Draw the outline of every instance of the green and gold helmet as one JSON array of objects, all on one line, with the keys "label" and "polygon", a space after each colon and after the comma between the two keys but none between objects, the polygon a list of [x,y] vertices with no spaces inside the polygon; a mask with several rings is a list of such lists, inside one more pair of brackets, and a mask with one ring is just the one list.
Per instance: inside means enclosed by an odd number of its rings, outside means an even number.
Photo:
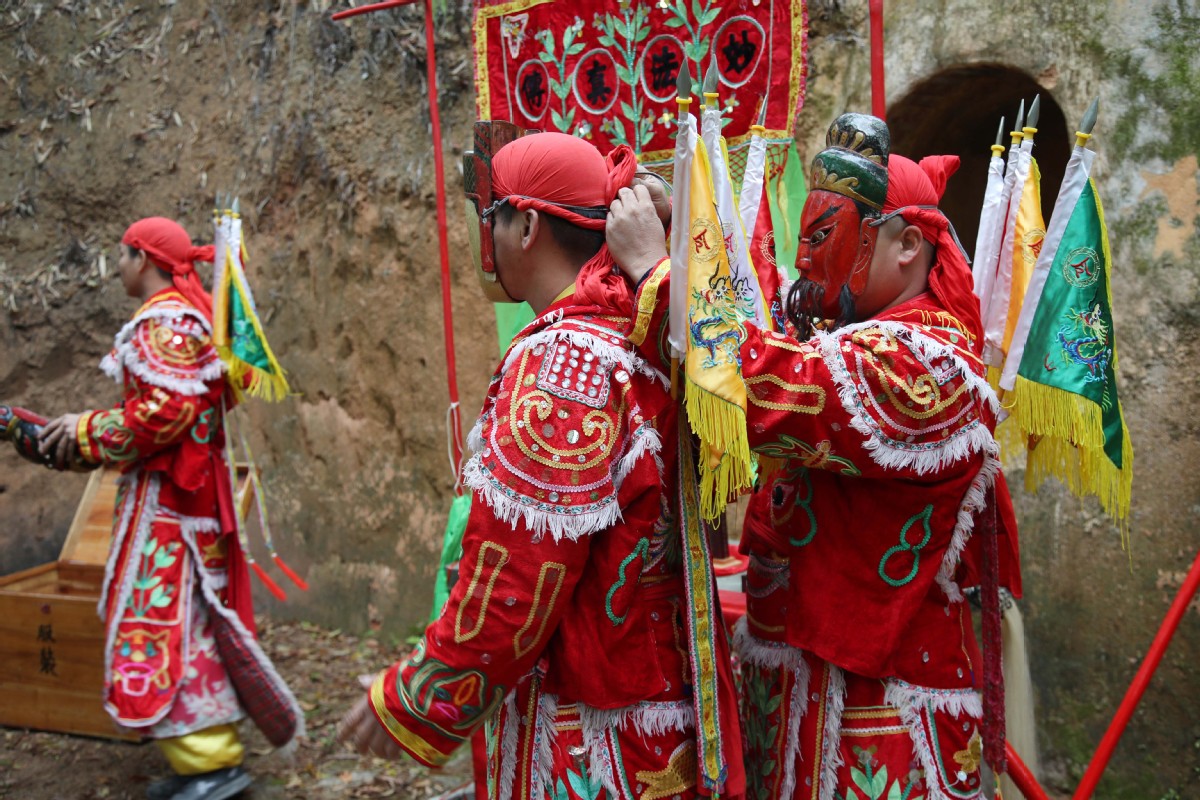
[{"label": "green and gold helmet", "polygon": [[828,191],[851,198],[880,214],[887,196],[887,166],[890,143],[890,135],[885,122],[877,117],[856,113],[840,115],[827,130],[826,147],[813,158],[809,191]]}]

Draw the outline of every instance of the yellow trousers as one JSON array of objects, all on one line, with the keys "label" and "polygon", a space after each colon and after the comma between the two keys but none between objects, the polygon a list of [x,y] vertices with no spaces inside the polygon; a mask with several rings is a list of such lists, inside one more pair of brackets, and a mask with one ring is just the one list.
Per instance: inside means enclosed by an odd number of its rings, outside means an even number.
[{"label": "yellow trousers", "polygon": [[230,723],[175,737],[155,740],[174,771],[181,775],[196,775],[239,765],[243,762],[244,752],[235,724]]}]

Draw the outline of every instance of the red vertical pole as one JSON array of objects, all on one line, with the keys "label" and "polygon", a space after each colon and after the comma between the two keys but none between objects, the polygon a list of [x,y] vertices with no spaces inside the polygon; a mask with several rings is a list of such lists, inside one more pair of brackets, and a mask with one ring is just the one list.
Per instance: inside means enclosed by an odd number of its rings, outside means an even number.
[{"label": "red vertical pole", "polygon": [[881,119],[886,119],[886,103],[884,65],[883,20],[883,0],[869,0],[869,7],[870,49],[872,92],[872,114]]},{"label": "red vertical pole", "polygon": [[[449,264],[445,174],[437,86],[434,29],[434,12],[431,0],[424,0],[425,12],[425,34],[428,54],[427,61],[427,84],[435,166],[436,205],[443,312],[443,324],[450,406],[451,445],[452,459],[456,468],[461,464],[462,456],[460,445],[462,439],[457,382],[451,294],[451,277]],[[473,774],[476,798],[487,798],[487,768],[486,740],[481,729],[471,739]],[[456,491],[460,496],[463,491],[456,476]]]},{"label": "red vertical pole", "polygon": [[448,387],[451,412],[450,427],[452,460],[456,467],[461,463],[462,454],[460,446],[462,439],[457,381],[451,294],[451,277],[449,264],[445,176],[437,85],[434,30],[434,13],[431,0],[425,0],[425,32],[427,48],[427,82],[435,167],[436,205],[443,314],[443,329],[446,354]]},{"label": "red vertical pole", "polygon": [[1145,691],[1188,607],[1200,587],[1200,550],[1190,570],[1166,615],[1143,661],[1089,765],[1074,796],[1074,800],[1086,800],[1090,798],[1098,783],[1125,728]]},{"label": "red vertical pole", "polygon": [[1008,769],[1008,775],[1012,780],[1017,789],[1025,796],[1026,800],[1049,800],[1047,795],[1022,759],[1009,742],[1005,741],[1005,747]]}]

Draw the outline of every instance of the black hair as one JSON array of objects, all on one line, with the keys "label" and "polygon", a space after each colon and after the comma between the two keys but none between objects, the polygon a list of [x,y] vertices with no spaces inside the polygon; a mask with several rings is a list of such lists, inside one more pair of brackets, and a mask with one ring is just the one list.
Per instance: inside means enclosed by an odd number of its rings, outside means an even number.
[{"label": "black hair", "polygon": [[[155,268],[163,279],[169,281],[173,281],[173,275],[169,272],[163,269],[155,262],[150,257],[147,252],[146,257]],[[129,258],[134,259],[145,251],[127,244],[122,241],[121,246],[127,249]]]},{"label": "black hair", "polygon": [[[553,240],[577,266],[581,266],[595,256],[605,244],[605,234],[603,230],[592,230],[583,228],[555,215],[543,212],[538,216],[549,230]],[[517,211],[510,203],[504,203],[497,208],[495,216],[498,222],[502,221],[506,225],[511,223]],[[607,214],[607,209],[596,209],[594,213],[600,213]]]}]

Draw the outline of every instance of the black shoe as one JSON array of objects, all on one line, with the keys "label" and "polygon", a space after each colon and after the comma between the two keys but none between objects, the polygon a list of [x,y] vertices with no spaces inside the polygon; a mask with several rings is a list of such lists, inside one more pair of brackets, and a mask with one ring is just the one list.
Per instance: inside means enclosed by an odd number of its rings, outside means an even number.
[{"label": "black shoe", "polygon": [[147,800],[170,800],[189,780],[188,776],[174,774],[167,778],[154,781],[147,785],[146,794]]},{"label": "black shoe", "polygon": [[250,786],[251,778],[240,765],[193,776],[187,776],[186,781],[169,800],[229,800]]}]

